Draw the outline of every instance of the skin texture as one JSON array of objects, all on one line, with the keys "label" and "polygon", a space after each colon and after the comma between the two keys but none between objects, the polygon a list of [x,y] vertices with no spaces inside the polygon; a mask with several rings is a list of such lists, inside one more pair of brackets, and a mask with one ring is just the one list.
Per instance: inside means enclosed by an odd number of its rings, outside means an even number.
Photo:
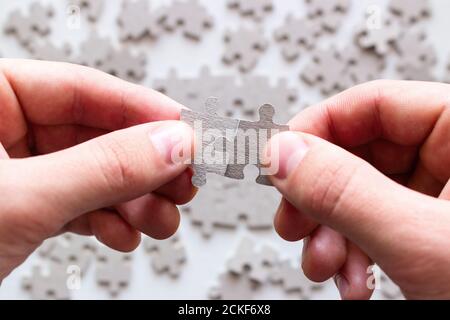
[{"label": "skin texture", "polygon": [[372,293],[367,287],[367,267],[373,262],[377,263],[402,290],[408,299],[446,299],[450,298],[450,189],[450,85],[420,82],[377,81],[352,88],[302,112],[289,123],[293,132],[283,133],[273,138],[271,146],[279,148],[279,156],[269,160],[279,162],[281,171],[271,180],[284,197],[275,218],[275,226],[280,236],[290,241],[305,239],[303,269],[309,278],[316,281],[323,281],[334,276],[343,299],[368,299]]},{"label": "skin texture", "polygon": [[192,141],[191,129],[179,121],[180,105],[155,91],[128,83],[95,70],[70,64],[0,59],[0,172],[0,281],[20,264],[46,239],[64,232],[74,232],[84,235],[94,235],[103,243],[119,251],[131,251],[137,247],[142,233],[158,239],[168,238],[177,230],[180,218],[176,205],[188,202],[196,193],[190,181],[191,173],[185,164],[171,161],[169,155],[181,136]]}]

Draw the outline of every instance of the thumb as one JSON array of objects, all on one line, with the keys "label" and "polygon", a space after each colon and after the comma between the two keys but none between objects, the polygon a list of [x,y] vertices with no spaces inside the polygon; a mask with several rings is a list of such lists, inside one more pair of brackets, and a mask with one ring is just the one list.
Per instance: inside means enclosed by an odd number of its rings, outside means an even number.
[{"label": "thumb", "polygon": [[167,121],[150,123],[114,132],[59,152],[43,156],[21,160],[13,160],[3,163],[2,190],[10,190],[15,193],[26,195],[27,202],[31,202],[34,208],[57,211],[60,217],[64,211],[63,223],[87,212],[137,198],[166,184],[182,173],[187,167],[193,135],[191,128],[180,121]]},{"label": "thumb", "polygon": [[319,138],[302,133],[286,132],[276,136],[271,140],[268,152],[271,162],[279,165],[277,174],[271,178],[273,183],[286,199],[301,212],[308,215],[318,222],[328,226],[339,232],[375,256],[380,253],[386,256],[387,248],[397,247],[397,243],[406,236],[419,236],[420,230],[413,226],[421,223],[420,229],[426,230],[428,226],[435,224],[438,213],[444,218],[448,203],[417,193],[398,184],[386,177],[365,161],[339,147]]}]

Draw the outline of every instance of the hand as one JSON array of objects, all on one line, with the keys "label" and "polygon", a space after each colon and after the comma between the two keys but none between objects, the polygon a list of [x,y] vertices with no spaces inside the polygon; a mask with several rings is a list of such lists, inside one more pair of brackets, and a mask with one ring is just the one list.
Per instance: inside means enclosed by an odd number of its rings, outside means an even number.
[{"label": "hand", "polygon": [[[371,290],[367,288],[367,267],[373,262],[377,263],[402,290],[407,298],[450,298],[450,150],[450,86],[445,84],[417,82],[377,81],[353,88],[301,113],[290,122],[292,132],[278,134],[271,144],[272,152],[278,145],[280,170],[272,180],[284,197],[274,221],[278,233],[287,240],[296,241],[305,238],[302,267],[306,275],[314,281],[323,281],[334,276],[343,299],[365,299],[371,297]],[[271,161],[279,161],[273,152]]]},{"label": "hand", "polygon": [[171,161],[169,154],[182,137],[192,140],[192,130],[179,121],[162,121],[179,119],[181,106],[157,92],[125,82],[92,69],[66,64],[0,59],[0,140],[4,148],[0,162],[0,281],[38,247],[43,240],[66,231],[95,236],[106,245],[121,251],[131,251],[139,245],[141,232],[158,239],[167,238],[176,231],[180,218],[176,205],[189,201],[195,192],[190,181],[191,174],[184,163]]}]

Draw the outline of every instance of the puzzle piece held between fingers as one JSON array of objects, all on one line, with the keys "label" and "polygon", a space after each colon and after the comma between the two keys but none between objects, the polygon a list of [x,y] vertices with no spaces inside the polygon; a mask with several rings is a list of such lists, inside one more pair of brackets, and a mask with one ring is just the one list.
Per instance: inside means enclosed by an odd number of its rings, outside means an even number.
[{"label": "puzzle piece held between fingers", "polygon": [[256,122],[240,120],[238,130],[233,144],[234,152],[226,171],[225,176],[233,179],[244,180],[244,170],[247,165],[255,165],[260,171],[256,181],[259,184],[270,186],[272,185],[267,175],[274,174],[270,169],[264,166],[263,161],[262,154],[268,141],[276,134],[285,131],[289,131],[289,126],[285,125],[278,125],[273,122],[273,117],[276,111],[272,105],[267,104],[260,107],[259,112],[260,119]]},{"label": "puzzle piece held between fingers", "polygon": [[232,119],[221,117],[217,114],[218,99],[214,98],[209,98],[206,103],[204,112],[197,112],[189,110],[182,110],[181,115],[181,120],[185,122],[194,129],[195,141],[195,153],[192,166],[194,171],[192,182],[194,186],[199,187],[203,186],[206,182],[206,177],[207,173],[212,173],[224,176],[227,169],[228,161],[226,152],[215,150],[217,138],[224,138],[228,137],[233,138],[239,126],[239,120]]}]

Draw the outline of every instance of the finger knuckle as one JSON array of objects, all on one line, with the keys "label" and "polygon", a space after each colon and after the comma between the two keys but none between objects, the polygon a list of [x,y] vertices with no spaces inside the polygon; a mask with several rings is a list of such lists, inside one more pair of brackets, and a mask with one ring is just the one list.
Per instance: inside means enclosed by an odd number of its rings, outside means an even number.
[{"label": "finger knuckle", "polygon": [[334,214],[339,211],[345,201],[352,198],[355,189],[354,184],[355,178],[360,165],[356,164],[349,165],[343,162],[335,161],[334,163],[330,163],[327,167],[320,170],[319,176],[315,179],[310,191],[308,198],[310,199],[310,207],[315,212],[319,212],[324,219],[331,219]]},{"label": "finger knuckle", "polygon": [[114,191],[117,190],[122,190],[128,188],[137,180],[138,176],[133,165],[133,156],[127,149],[126,145],[118,139],[109,136],[107,139],[99,139],[95,145],[95,152],[97,161],[98,171],[103,178],[107,186]]}]

